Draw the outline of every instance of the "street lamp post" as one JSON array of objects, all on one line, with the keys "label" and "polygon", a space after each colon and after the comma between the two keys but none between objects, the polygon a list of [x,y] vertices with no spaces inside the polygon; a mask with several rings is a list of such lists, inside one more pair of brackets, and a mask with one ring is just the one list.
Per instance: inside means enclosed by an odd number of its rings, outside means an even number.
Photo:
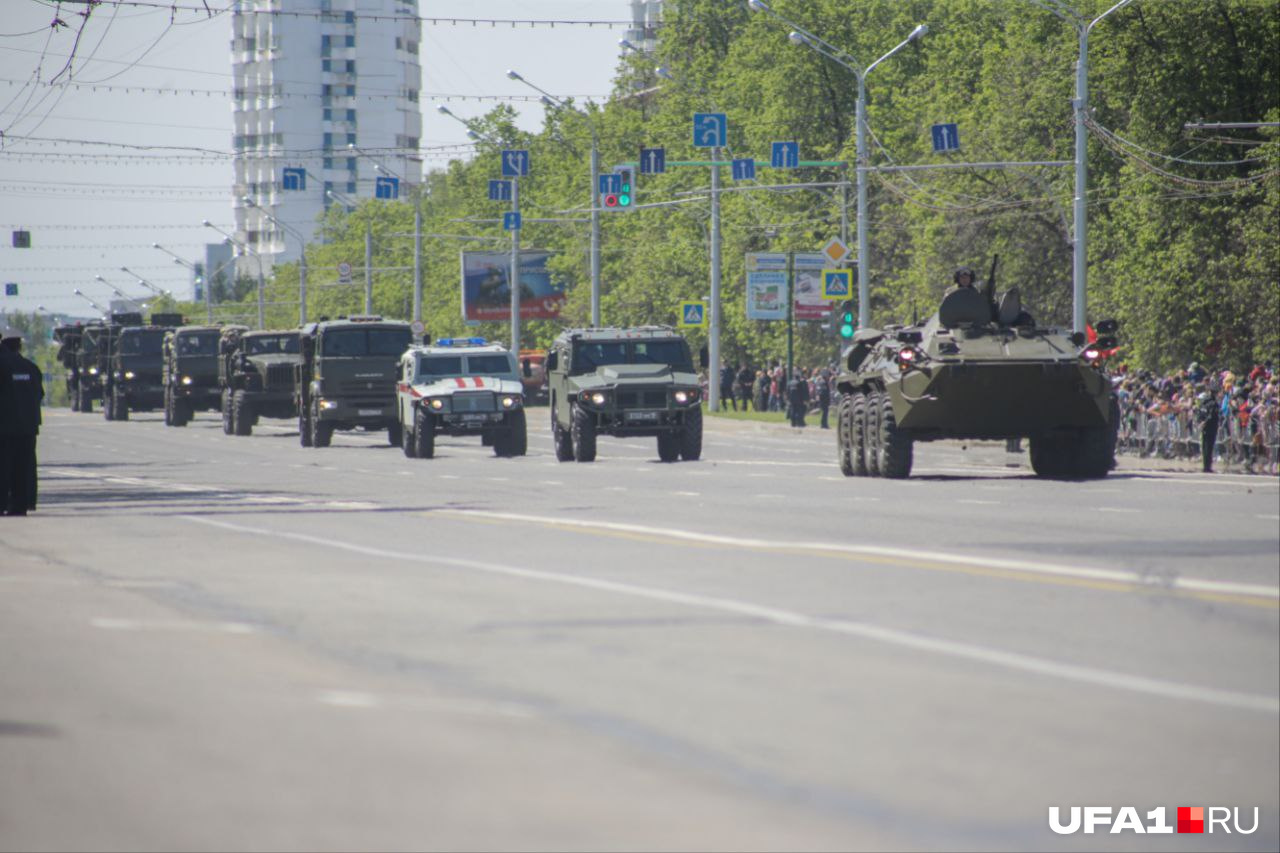
[{"label": "street lamp post", "polygon": [[591,283],[591,325],[598,328],[601,324],[600,301],[601,297],[600,213],[597,197],[599,182],[599,140],[595,121],[590,114],[556,97],[529,81],[514,70],[508,70],[507,76],[511,79],[521,82],[542,94],[541,102],[546,106],[565,109],[579,114],[586,118],[591,134],[592,143],[590,157],[590,179],[591,242],[590,251]]},{"label": "street lamp post", "polygon": [[86,301],[95,308],[99,310],[105,316],[110,312],[105,308],[90,298],[79,289],[74,289],[73,293]]},{"label": "street lamp post", "polygon": [[867,173],[869,169],[866,145],[866,99],[865,78],[873,69],[909,44],[928,32],[927,24],[920,24],[900,43],[864,69],[860,68],[855,59],[850,55],[777,13],[762,0],[748,0],[748,5],[752,10],[764,12],[793,28],[788,38],[794,43],[804,45],[851,71],[857,79],[857,93],[855,123],[857,215],[858,269],[858,319],[860,329],[869,325],[869,264],[867,198]]},{"label": "street lamp post", "polygon": [[[414,275],[412,321],[416,323],[422,323],[423,256],[422,251],[422,182],[408,181],[353,144],[348,143],[348,149],[370,161],[376,170],[396,178],[408,188],[414,203]],[[371,223],[367,223],[366,232],[366,290],[365,313],[372,313],[371,267],[372,241]]]},{"label": "street lamp post", "polygon": [[255,208],[266,218],[284,231],[292,235],[299,241],[300,247],[299,280],[299,322],[301,326],[307,322],[307,278],[306,239],[297,231],[279,220],[248,196],[244,196],[241,200],[246,206]]},{"label": "street lamp post", "polygon": [[121,266],[121,271],[125,272],[135,277],[139,285],[145,287],[150,290],[158,296],[172,296],[172,291],[161,289],[147,281],[139,275],[128,268]]},{"label": "street lamp post", "polygon": [[113,285],[100,275],[95,275],[95,280],[106,286],[113,292],[123,300],[131,303],[140,310],[144,309],[147,306],[140,300],[130,296],[118,288]]},{"label": "street lamp post", "polygon": [[[242,253],[254,257],[258,267],[257,302],[257,325],[259,329],[265,329],[265,280],[263,264],[261,255],[223,230],[214,225],[208,220],[203,220],[203,225],[210,228],[223,236],[226,242],[236,246]],[[206,287],[206,295],[209,290],[211,282]]]},{"label": "street lamp post", "polygon": [[[207,318],[208,323],[213,324],[213,312],[211,290],[209,283],[215,275],[232,262],[228,261],[212,272],[208,273],[204,289],[204,294]],[[197,265],[185,259],[158,243],[153,243],[152,247],[169,255],[175,263],[186,267],[194,272],[198,272]]]}]

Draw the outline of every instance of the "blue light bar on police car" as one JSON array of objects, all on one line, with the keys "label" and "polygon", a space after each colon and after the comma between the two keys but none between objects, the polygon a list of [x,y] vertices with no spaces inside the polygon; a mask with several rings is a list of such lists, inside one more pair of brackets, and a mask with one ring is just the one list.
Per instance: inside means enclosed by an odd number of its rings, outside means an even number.
[{"label": "blue light bar on police car", "polygon": [[481,337],[471,337],[469,338],[445,338],[436,340],[436,345],[441,346],[480,346],[486,344],[486,340]]}]

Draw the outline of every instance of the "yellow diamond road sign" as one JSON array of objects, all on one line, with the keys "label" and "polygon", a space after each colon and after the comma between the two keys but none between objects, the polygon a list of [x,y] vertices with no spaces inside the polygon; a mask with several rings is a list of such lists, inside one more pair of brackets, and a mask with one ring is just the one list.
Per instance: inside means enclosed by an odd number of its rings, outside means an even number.
[{"label": "yellow diamond road sign", "polygon": [[848,257],[851,248],[838,238],[833,238],[822,248],[822,254],[833,264],[839,263]]},{"label": "yellow diamond road sign", "polygon": [[678,326],[682,328],[705,327],[707,323],[707,308],[706,303],[699,301],[683,301],[679,303],[680,311]]}]

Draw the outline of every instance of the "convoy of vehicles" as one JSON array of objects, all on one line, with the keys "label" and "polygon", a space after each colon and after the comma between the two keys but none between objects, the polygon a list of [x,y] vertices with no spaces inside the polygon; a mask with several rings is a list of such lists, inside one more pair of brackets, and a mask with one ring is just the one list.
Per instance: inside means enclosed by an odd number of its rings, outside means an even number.
[{"label": "convoy of vehicles", "polygon": [[242,326],[229,326],[221,330],[218,348],[217,370],[223,431],[228,435],[249,436],[260,417],[290,419],[297,416],[294,388],[295,373],[300,361],[300,338],[298,330],[266,330],[250,331]]},{"label": "convoy of vehicles", "polygon": [[178,328],[166,334],[163,340],[163,370],[162,374],[164,423],[170,426],[184,426],[191,421],[196,411],[217,411],[220,403],[218,364],[219,342],[222,330],[221,326],[191,326]]}]

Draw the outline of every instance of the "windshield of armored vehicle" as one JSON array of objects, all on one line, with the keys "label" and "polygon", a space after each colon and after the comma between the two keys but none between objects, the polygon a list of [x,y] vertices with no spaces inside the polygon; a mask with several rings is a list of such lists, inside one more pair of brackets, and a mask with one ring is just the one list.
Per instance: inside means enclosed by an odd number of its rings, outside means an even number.
[{"label": "windshield of armored vehicle", "polygon": [[411,335],[410,329],[379,329],[349,328],[328,331],[323,334],[321,354],[325,357],[396,356],[401,355],[409,346]]},{"label": "windshield of armored vehicle", "polygon": [[686,343],[681,339],[651,340],[630,341],[581,341],[575,345],[572,362],[572,374],[576,375],[593,372],[598,366],[624,364],[667,364],[675,371],[693,372],[691,359]]},{"label": "windshield of armored vehicle", "polygon": [[445,377],[462,375],[462,356],[431,356],[422,359],[419,368],[420,376]]},{"label": "windshield of armored vehicle", "polygon": [[165,332],[158,330],[139,330],[135,331],[127,330],[121,334],[118,345],[118,351],[123,355],[129,356],[142,355],[160,355],[162,348],[163,339]]},{"label": "windshield of armored vehicle", "polygon": [[186,356],[203,356],[216,355],[218,350],[219,332],[211,331],[177,336],[177,347],[179,355]]},{"label": "windshield of armored vehicle", "polygon": [[467,356],[467,372],[471,375],[514,375],[515,367],[511,356],[507,354],[482,354]]},{"label": "windshield of armored vehicle", "polygon": [[98,345],[98,339],[96,335],[84,334],[81,339],[80,350],[83,353],[91,353],[96,352]]},{"label": "windshield of armored vehicle", "polygon": [[295,334],[286,334],[282,335],[262,336],[249,337],[246,341],[246,348],[249,355],[295,354],[299,352],[299,337]]}]

